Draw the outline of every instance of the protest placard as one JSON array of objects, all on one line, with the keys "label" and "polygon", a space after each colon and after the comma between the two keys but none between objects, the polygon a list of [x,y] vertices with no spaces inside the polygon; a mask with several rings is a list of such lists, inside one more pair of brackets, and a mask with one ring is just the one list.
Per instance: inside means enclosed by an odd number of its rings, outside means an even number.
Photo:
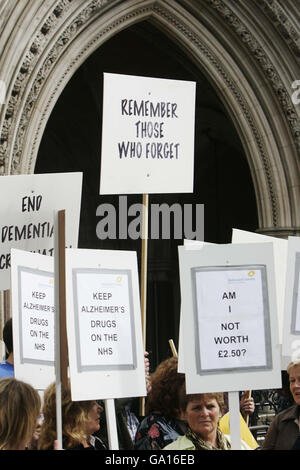
[{"label": "protest placard", "polygon": [[65,209],[69,212],[68,223],[66,227],[66,242],[69,247],[77,248],[81,200],[82,173],[58,173],[54,174],[42,174],[2,176],[0,188],[0,218],[1,222],[0,231],[0,290],[10,290],[10,252],[11,248],[39,253],[43,255],[53,256],[54,247],[54,223],[53,218],[54,210]]},{"label": "protest placard", "polygon": [[193,192],[194,143],[195,121],[195,82],[104,73],[102,141],[100,187],[100,194],[137,194]]},{"label": "protest placard", "polygon": [[285,296],[284,310],[285,314],[283,328],[283,336],[282,353],[289,359],[287,362],[300,359],[300,237],[288,237],[288,244],[287,271],[286,277]]},{"label": "protest placard", "polygon": [[55,319],[53,257],[12,249],[11,254],[11,281],[13,324],[14,364],[15,377],[29,383],[37,389],[44,390],[49,384],[55,380],[54,361],[54,325]]},{"label": "protest placard", "polygon": [[136,252],[101,250],[76,250],[66,249],[67,324],[72,399],[77,400],[121,398],[146,395],[143,345],[142,336]]},{"label": "protest placard", "polygon": [[[182,321],[181,322],[182,316],[180,312],[179,336],[178,345],[178,372],[183,373],[185,373],[184,358],[183,336],[183,331],[184,325]],[[186,249],[197,250],[201,249],[204,245],[208,244],[211,245],[211,243],[197,240],[189,240],[185,239],[184,242],[184,246]]]},{"label": "protest placard", "polygon": [[184,354],[184,361],[190,365],[185,369],[187,393],[236,391],[250,389],[277,388],[281,384],[276,302],[274,285],[273,244],[249,244],[245,251],[245,245],[205,245],[199,250],[188,250],[184,247],[179,247],[181,292],[182,296],[182,310]]},{"label": "protest placard", "polygon": [[[285,296],[286,274],[287,266],[288,240],[278,238],[237,229],[233,229],[232,234],[232,243],[273,243],[274,257],[275,281],[277,304],[278,323],[279,341],[280,345],[282,345],[283,339],[283,329],[285,313],[285,307],[284,302]],[[289,358],[284,355],[282,350],[281,359],[281,368],[285,370],[289,362]]]}]

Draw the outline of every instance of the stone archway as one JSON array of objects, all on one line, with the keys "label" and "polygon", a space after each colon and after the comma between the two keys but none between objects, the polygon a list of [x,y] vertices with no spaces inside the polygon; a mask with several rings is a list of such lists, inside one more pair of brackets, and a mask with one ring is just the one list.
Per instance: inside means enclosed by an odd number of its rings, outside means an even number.
[{"label": "stone archway", "polygon": [[[208,77],[229,112],[243,144],[248,161],[256,194],[260,231],[281,236],[299,233],[300,219],[297,209],[300,198],[298,156],[300,149],[299,112],[290,100],[289,87],[296,78],[297,65],[295,57],[299,50],[299,45],[292,33],[294,9],[287,10],[285,21],[282,20],[282,7],[279,1],[268,2],[256,0],[250,6],[233,5],[227,0],[180,0],[124,0],[73,0],[47,1],[33,0],[24,5],[19,2],[6,2],[2,7],[1,44],[6,45],[0,62],[1,78],[7,85],[7,99],[1,110],[0,170],[2,174],[33,173],[39,145],[49,116],[62,90],[70,78],[91,53],[108,39],[133,23],[147,19],[152,22],[182,48]],[[279,26],[285,26],[285,37],[281,38]],[[275,40],[276,45],[266,42],[268,35]],[[283,58],[278,62],[278,49]]]}]

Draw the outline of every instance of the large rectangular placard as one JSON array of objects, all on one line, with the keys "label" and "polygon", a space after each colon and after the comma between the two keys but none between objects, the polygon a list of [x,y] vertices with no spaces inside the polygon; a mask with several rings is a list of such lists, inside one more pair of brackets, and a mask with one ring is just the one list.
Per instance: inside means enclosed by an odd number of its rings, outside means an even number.
[{"label": "large rectangular placard", "polygon": [[55,380],[54,353],[55,314],[54,291],[54,259],[48,256],[12,249],[11,254],[11,280],[14,356],[14,370],[16,378],[29,383],[38,390],[44,390],[49,384]]},{"label": "large rectangular placard", "polygon": [[[288,240],[279,238],[237,229],[233,229],[232,234],[232,243],[273,243],[274,259],[275,281],[276,285],[277,309],[278,321],[279,343],[283,345],[283,336],[284,320],[286,315],[285,304],[285,291],[287,267],[288,245]],[[284,371],[290,361],[290,357],[285,355],[282,349],[281,358],[281,367]]]},{"label": "large rectangular placard", "polygon": [[233,229],[232,234],[232,243],[272,243],[274,251],[274,257],[275,279],[276,285],[277,305],[279,336],[280,343],[282,343],[283,324],[284,314],[284,294],[286,278],[287,258],[288,244],[287,240],[242,230]]},{"label": "large rectangular placard", "polygon": [[146,395],[145,383],[144,354],[142,336],[138,277],[136,253],[127,251],[97,250],[78,250],[66,249],[67,330],[72,397],[74,400],[107,399]]},{"label": "large rectangular placard", "polygon": [[295,258],[295,266],[294,287],[293,292],[294,290],[293,302],[291,316],[291,326],[290,330],[292,335],[300,335],[300,298],[299,294],[300,290],[300,252],[297,252]]},{"label": "large rectangular placard", "polygon": [[300,237],[288,237],[288,248],[287,267],[285,297],[285,312],[283,334],[283,344],[282,346],[283,354],[291,360],[299,359],[300,355]]},{"label": "large rectangular placard", "polygon": [[251,389],[277,388],[281,385],[280,362],[280,352],[278,336],[273,256],[272,244],[249,244],[245,250],[245,245],[204,245],[198,250],[179,247],[181,293],[182,301],[182,310],[181,321],[184,325],[182,346],[184,354],[184,363],[190,365],[185,368],[187,388],[188,393],[237,391]]},{"label": "large rectangular placard", "polygon": [[100,194],[136,194],[193,192],[194,144],[195,120],[195,82],[104,73],[104,82],[102,138],[100,189]]},{"label": "large rectangular placard", "polygon": [[0,290],[10,289],[10,248],[34,252],[44,255],[52,256],[54,249],[54,210],[65,209],[69,215],[66,227],[66,243],[68,247],[77,248],[81,201],[82,173],[56,173],[54,174],[42,174],[24,175],[2,176],[0,190]]}]

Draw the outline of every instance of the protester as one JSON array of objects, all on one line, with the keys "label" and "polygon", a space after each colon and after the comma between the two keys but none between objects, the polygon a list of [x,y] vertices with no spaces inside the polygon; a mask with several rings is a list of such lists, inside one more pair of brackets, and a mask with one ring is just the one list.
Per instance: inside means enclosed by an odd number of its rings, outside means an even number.
[{"label": "protester", "polygon": [[157,450],[161,449],[171,442],[177,439],[178,436],[184,434],[185,428],[185,424],[180,420],[179,411],[179,397],[178,392],[185,379],[185,375],[177,372],[178,361],[176,357],[172,357],[159,364],[155,371],[151,376],[151,388],[146,401],[146,416],[139,425],[135,439],[134,449],[139,450]]},{"label": "protester", "polygon": [[290,390],[294,400],[293,405],[277,414],[273,419],[270,425],[266,436],[262,446],[262,450],[291,450],[294,446],[299,434],[300,404],[300,360],[298,360],[290,363],[287,368],[287,372],[289,376]]},{"label": "protester", "polygon": [[[100,415],[103,408],[95,401],[72,401],[69,385],[67,389],[63,388],[61,393],[62,409],[62,431],[63,449],[70,450],[102,450],[107,448],[101,440],[93,435],[100,427]],[[43,410],[43,421],[38,445],[38,449],[43,450],[48,450],[53,449],[53,443],[57,438],[56,415],[56,385],[54,382],[45,390]]]},{"label": "protester", "polygon": [[292,450],[300,450],[300,433],[299,433],[297,438],[291,449]]},{"label": "protester", "polygon": [[35,430],[38,416],[40,412],[41,402],[38,392],[28,384],[10,377],[11,378],[4,378],[0,380],[0,450],[23,450],[31,439]]},{"label": "protester", "polygon": [[[225,435],[218,427],[219,420],[222,415],[224,406],[223,393],[186,394],[185,389],[185,384],[183,384],[180,391],[180,400],[181,418],[185,420],[187,424],[187,428],[184,435],[179,437],[176,441],[166,446],[163,450],[231,450],[230,437]],[[241,448],[244,450],[251,450],[249,446],[243,441],[241,441]]]},{"label": "protester", "polygon": [[[253,397],[248,395],[248,392],[244,391],[246,392],[240,392],[240,410],[241,414],[246,422],[248,415],[250,418],[253,414],[255,410],[255,405]],[[224,414],[228,412],[229,411],[228,392],[224,392],[224,401],[225,405],[224,410]]]},{"label": "protester", "polygon": [[242,415],[245,420],[246,421],[248,417],[249,417],[254,413],[255,409],[255,405],[254,400],[252,396],[249,396],[248,392],[243,392],[240,399],[240,411]]},{"label": "protester", "polygon": [[278,401],[278,405],[276,410],[276,414],[277,414],[293,405],[294,404],[294,400],[290,390],[289,377],[289,376],[286,371],[281,371],[282,388],[277,390]]},{"label": "protester", "polygon": [[6,352],[6,360],[0,363],[0,379],[4,377],[13,377],[14,375],[14,370],[13,345],[12,322],[12,318],[10,318],[5,324],[5,325],[3,329],[3,340],[5,344]]}]

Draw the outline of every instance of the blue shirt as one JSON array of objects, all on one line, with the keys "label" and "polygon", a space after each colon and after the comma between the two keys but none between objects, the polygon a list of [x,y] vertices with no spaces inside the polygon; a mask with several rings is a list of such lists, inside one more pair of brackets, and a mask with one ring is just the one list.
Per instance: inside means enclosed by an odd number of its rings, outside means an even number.
[{"label": "blue shirt", "polygon": [[0,363],[0,380],[1,378],[10,377],[14,377],[14,366],[6,361]]}]

